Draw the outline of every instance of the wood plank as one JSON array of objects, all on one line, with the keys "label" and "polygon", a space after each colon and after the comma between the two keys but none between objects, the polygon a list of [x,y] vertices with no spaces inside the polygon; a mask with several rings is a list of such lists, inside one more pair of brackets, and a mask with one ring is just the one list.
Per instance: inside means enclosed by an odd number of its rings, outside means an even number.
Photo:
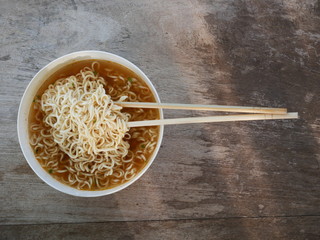
[{"label": "wood plank", "polygon": [[84,239],[133,239],[137,240],[142,239],[185,239],[189,240],[194,239],[282,239],[318,239],[320,236],[319,223],[320,225],[320,217],[272,217],[268,218],[240,218],[218,219],[194,220],[166,221],[125,222],[88,223],[86,224],[53,224],[0,226],[1,238],[10,240],[19,239],[29,240],[34,239],[75,239],[79,240]]},{"label": "wood plank", "polygon": [[[59,0],[40,4],[35,1],[8,1],[3,3],[0,21],[3,25],[0,41],[0,218],[0,224],[75,223],[113,221],[124,221],[239,217],[319,215],[320,191],[319,171],[320,159],[320,116],[319,107],[320,97],[319,70],[320,34],[319,4],[315,1],[280,2],[271,0],[219,1],[142,1],[138,2],[112,1],[105,3],[77,2],[73,4]],[[55,58],[74,51],[92,49],[114,52],[135,63],[151,78],[164,102],[282,107],[288,107],[288,111],[298,111],[301,117],[297,120],[243,123],[227,123],[169,126],[165,128],[164,140],[157,159],[145,175],[131,187],[113,195],[91,199],[71,197],[56,191],[41,181],[28,166],[19,148],[16,130],[16,120],[19,102],[25,88],[32,77],[39,69]],[[167,110],[166,117],[204,116],[209,113],[180,112]]]}]

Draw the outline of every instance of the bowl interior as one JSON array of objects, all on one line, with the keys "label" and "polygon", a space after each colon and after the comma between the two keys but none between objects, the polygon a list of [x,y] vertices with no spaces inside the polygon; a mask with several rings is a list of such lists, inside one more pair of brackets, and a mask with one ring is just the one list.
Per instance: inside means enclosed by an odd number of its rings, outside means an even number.
[{"label": "bowl interior", "polygon": [[[93,197],[107,195],[118,191],[127,187],[141,177],[150,166],[158,153],[162,141],[163,133],[163,126],[160,126],[159,136],[156,148],[154,151],[145,167],[133,178],[125,183],[110,189],[93,191],[79,190],[64,184],[52,177],[48,172],[43,169],[38,161],[35,157],[32,149],[29,143],[29,137],[28,124],[29,112],[33,99],[41,85],[43,84],[48,77],[61,68],[72,63],[84,60],[95,59],[111,61],[123,65],[137,74],[150,88],[157,102],[161,101],[153,85],[146,75],[136,66],[132,63],[125,59],[116,55],[110,53],[98,51],[82,51],[72,53],[59,58],[50,63],[38,72],[31,81],[25,91],[20,104],[17,122],[19,142],[23,153],[28,163],[35,173],[45,182],[52,187],[67,194],[84,197]],[[160,119],[163,119],[163,111],[160,109]]]}]

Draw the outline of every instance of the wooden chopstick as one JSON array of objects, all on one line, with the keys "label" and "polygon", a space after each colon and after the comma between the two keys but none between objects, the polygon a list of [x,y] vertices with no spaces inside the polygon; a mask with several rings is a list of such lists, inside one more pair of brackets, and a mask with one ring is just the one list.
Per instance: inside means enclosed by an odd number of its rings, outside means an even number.
[{"label": "wooden chopstick", "polygon": [[288,109],[284,108],[278,108],[256,107],[235,106],[215,105],[208,105],[186,104],[164,103],[135,102],[114,102],[114,103],[123,107],[130,108],[141,108],[174,109],[197,110],[219,111],[224,112],[232,112],[253,113],[257,113],[278,114],[286,114]]},{"label": "wooden chopstick", "polygon": [[283,115],[277,114],[251,114],[229,115],[221,116],[199,117],[182,118],[168,119],[156,120],[136,121],[128,122],[127,125],[129,127],[136,127],[149,126],[164,125],[181,124],[194,123],[217,122],[243,121],[259,120],[280,119],[294,119],[298,118],[298,113],[296,112],[290,112],[292,113],[282,114]]}]

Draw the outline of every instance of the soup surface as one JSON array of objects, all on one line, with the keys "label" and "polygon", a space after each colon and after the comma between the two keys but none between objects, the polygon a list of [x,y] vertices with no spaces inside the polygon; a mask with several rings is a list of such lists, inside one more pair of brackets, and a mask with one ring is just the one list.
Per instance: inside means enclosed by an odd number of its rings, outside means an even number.
[{"label": "soup surface", "polygon": [[[52,135],[52,129],[44,120],[46,115],[41,104],[44,100],[43,95],[46,90],[59,79],[66,78],[76,75],[84,69],[91,68],[94,75],[98,77],[102,77],[106,82],[104,86],[105,93],[111,97],[112,101],[119,101],[121,97],[128,97],[123,101],[140,102],[155,102],[155,99],[150,89],[137,74],[123,66],[109,61],[99,60],[87,60],[76,62],[66,66],[51,75],[39,89],[35,97],[29,113],[29,128],[30,144],[34,151],[35,156],[45,170],[59,181],[81,190],[100,190],[112,188],[121,184],[131,179],[142,170],[155,150],[159,134],[159,127],[141,127],[131,128],[124,136],[123,140],[130,145],[127,153],[125,157],[119,157],[119,162],[111,169],[93,169],[93,164],[87,164],[79,170],[75,170],[72,166],[75,162],[80,161],[79,159],[72,159],[66,152],[61,149]],[[120,111],[129,115],[129,121],[135,121],[159,119],[159,110],[154,109],[128,108],[124,108]]]}]

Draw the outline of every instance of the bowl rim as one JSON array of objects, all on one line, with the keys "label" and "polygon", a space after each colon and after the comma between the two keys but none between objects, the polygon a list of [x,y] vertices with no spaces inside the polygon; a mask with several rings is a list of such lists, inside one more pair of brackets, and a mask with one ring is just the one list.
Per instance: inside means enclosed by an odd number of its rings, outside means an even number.
[{"label": "bowl rim", "polygon": [[[158,154],[163,138],[164,126],[160,125],[158,140],[156,147],[148,162],[140,172],[135,177],[120,185],[110,189],[92,191],[76,189],[57,180],[41,167],[41,165],[35,157],[29,142],[28,118],[32,101],[36,93],[43,83],[48,78],[45,78],[46,74],[52,74],[60,68],[74,62],[91,59],[105,60],[117,63],[126,67],[140,76],[143,81],[149,86],[155,98],[156,102],[160,103],[160,98],[156,89],[150,80],[140,68],[128,60],[115,54],[109,52],[93,50],[88,50],[84,51],[79,51],[70,53],[62,56],[50,62],[36,73],[26,88],[20,102],[17,119],[17,128],[19,144],[25,158],[29,165],[39,178],[53,188],[59,191],[73,196],[84,197],[95,197],[107,195],[115,193],[128,187],[140,178],[149,168]],[[160,119],[163,119],[163,112],[160,108]]]}]

